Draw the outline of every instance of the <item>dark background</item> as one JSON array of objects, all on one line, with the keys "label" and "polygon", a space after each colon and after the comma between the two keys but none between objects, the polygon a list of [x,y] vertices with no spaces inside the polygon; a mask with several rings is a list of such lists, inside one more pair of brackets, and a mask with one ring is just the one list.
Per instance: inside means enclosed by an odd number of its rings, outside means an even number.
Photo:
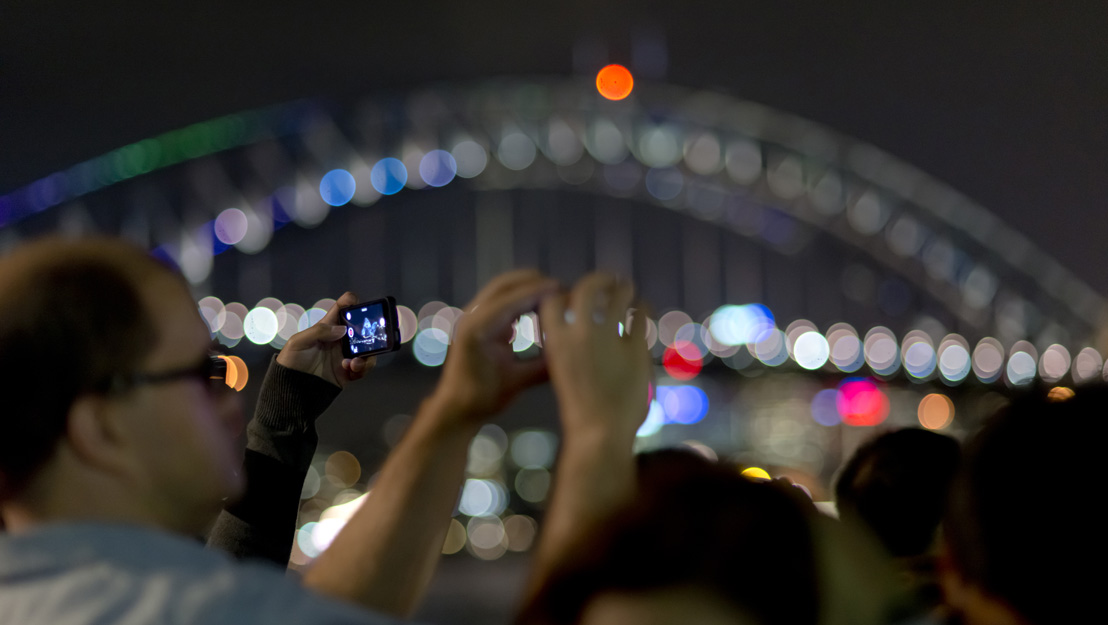
[{"label": "dark background", "polygon": [[607,61],[628,63],[634,43],[645,38],[663,41],[669,57],[662,81],[724,92],[806,117],[873,144],[944,181],[1008,221],[1103,293],[1108,293],[1108,254],[1100,234],[1107,232],[1108,158],[1108,2],[978,2],[959,7],[953,3],[687,2],[570,0],[556,3],[466,2],[183,3],[173,8],[128,0],[108,3],[8,2],[0,11],[0,194],[60,169],[149,136],[228,113],[304,97],[343,98],[370,94],[379,89],[507,75],[569,75],[575,72],[574,48],[591,41]]}]

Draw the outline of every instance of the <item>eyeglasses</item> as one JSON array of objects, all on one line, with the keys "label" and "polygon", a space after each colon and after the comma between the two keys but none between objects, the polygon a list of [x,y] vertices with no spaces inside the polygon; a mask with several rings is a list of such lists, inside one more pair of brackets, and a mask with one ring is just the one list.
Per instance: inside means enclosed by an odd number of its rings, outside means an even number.
[{"label": "eyeglasses", "polygon": [[209,384],[210,388],[213,392],[228,387],[236,391],[240,390],[246,385],[247,369],[240,357],[217,354],[210,354],[197,364],[168,371],[153,373],[138,373],[113,376],[103,390],[109,393],[121,393],[141,386],[161,384],[189,378],[196,379]]}]

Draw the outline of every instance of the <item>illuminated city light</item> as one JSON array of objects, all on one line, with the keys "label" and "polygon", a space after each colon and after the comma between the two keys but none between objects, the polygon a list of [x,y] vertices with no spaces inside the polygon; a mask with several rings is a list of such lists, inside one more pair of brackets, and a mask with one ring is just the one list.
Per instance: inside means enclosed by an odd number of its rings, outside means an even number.
[{"label": "illuminated city light", "polygon": [[326,314],[327,310],[316,307],[308,308],[298,321],[297,325],[298,331],[303,331],[314,325],[322,319]]},{"label": "illuminated city light", "polygon": [[578,162],[584,152],[584,146],[576,131],[567,123],[559,117],[553,117],[548,124],[547,141],[544,151],[549,159],[557,165],[565,167]]},{"label": "illuminated city light", "polygon": [[456,163],[456,175],[462,178],[474,178],[483,172],[487,165],[488,156],[484,147],[472,140],[466,140],[459,142],[450,152]]},{"label": "illuminated city light", "polygon": [[452,181],[457,173],[457,163],[453,156],[445,150],[437,149],[429,152],[422,157],[419,166],[420,175],[426,184],[433,187],[442,187]]},{"label": "illuminated city light", "polygon": [[726,305],[719,308],[711,315],[710,330],[716,340],[725,345],[736,345],[756,343],[766,339],[775,328],[774,318],[769,309],[760,304],[750,304],[742,306]]},{"label": "illuminated city light", "polygon": [[409,307],[402,305],[396,307],[401,340],[402,344],[410,341],[414,338],[418,328],[418,320],[415,314]]},{"label": "illuminated city light", "polygon": [[321,180],[319,188],[321,199],[328,204],[336,207],[346,205],[354,196],[357,185],[354,177],[350,172],[343,169],[334,169],[325,174]]},{"label": "illuminated city light", "polygon": [[1044,351],[1039,361],[1039,374],[1045,383],[1054,383],[1062,379],[1070,371],[1071,359],[1070,355],[1066,348],[1058,344],[1053,344]]},{"label": "illuminated city light", "polygon": [[223,303],[219,298],[212,296],[207,296],[198,301],[198,308],[209,328],[210,332],[214,334],[220,330],[226,319],[226,311]]},{"label": "illuminated city light", "polygon": [[1034,379],[1036,372],[1036,364],[1034,356],[1027,352],[1023,351],[1018,351],[1009,356],[1006,372],[1006,377],[1009,383],[1013,385],[1023,385],[1030,384]]},{"label": "illuminated city light", "polygon": [[450,338],[444,331],[436,328],[428,328],[417,333],[413,343],[413,354],[418,361],[425,366],[434,367],[442,365],[445,360]]},{"label": "illuminated city light", "polygon": [[644,164],[652,168],[662,169],[671,167],[679,161],[682,155],[681,149],[679,145],[677,129],[672,126],[666,125],[647,129],[639,136],[638,149],[639,160]]},{"label": "illuminated city light", "polygon": [[910,377],[920,380],[926,379],[933,374],[937,365],[937,355],[930,338],[926,333],[918,330],[914,330],[905,335],[901,350],[901,357],[904,368]]},{"label": "illuminated city light", "polygon": [[823,215],[832,216],[841,213],[845,206],[842,180],[840,176],[828,169],[810,190],[809,195],[813,208]]},{"label": "illuminated city light", "polygon": [[233,245],[239,243],[246,235],[248,225],[245,213],[241,210],[237,208],[228,208],[221,212],[217,217],[214,224],[214,233],[217,239],[226,245]]},{"label": "illuminated city light", "polygon": [[639,428],[636,433],[636,437],[649,437],[659,432],[666,423],[666,418],[664,410],[657,400],[651,400],[646,418]]},{"label": "illuminated city light", "polygon": [[847,220],[856,231],[864,235],[874,235],[884,227],[889,215],[885,205],[874,191],[867,191],[852,204],[847,207]]},{"label": "illuminated city light", "polygon": [[505,533],[508,540],[508,550],[515,552],[523,552],[529,550],[534,543],[538,530],[538,526],[535,520],[528,516],[524,515],[513,515],[504,519],[503,524]]},{"label": "illuminated city light", "polygon": [[894,335],[888,328],[877,326],[868,331],[863,344],[865,359],[872,370],[879,375],[888,376],[893,374],[899,369],[900,363],[899,347]]},{"label": "illuminated city light", "polygon": [[532,503],[541,503],[547,499],[551,482],[551,474],[546,468],[537,467],[535,468],[525,468],[518,472],[514,481],[515,491],[525,501]]},{"label": "illuminated city light", "polygon": [[829,359],[832,364],[841,371],[851,373],[861,368],[865,363],[861,341],[853,327],[846,323],[841,322],[832,325],[828,330],[826,335],[829,346]]},{"label": "illuminated city light", "polygon": [[1002,345],[996,338],[986,337],[979,341],[972,355],[972,367],[975,374],[981,382],[988,384],[997,381],[1003,372],[1004,353]]},{"label": "illuminated city light", "polygon": [[512,131],[502,137],[497,149],[497,158],[508,169],[518,171],[525,169],[533,163],[537,155],[537,150],[534,142],[525,133],[518,131]]},{"label": "illuminated city light", "polygon": [[1097,378],[1101,373],[1103,366],[1103,359],[1098,351],[1091,347],[1086,347],[1079,352],[1074,360],[1072,370],[1073,379],[1075,384],[1079,384]]},{"label": "illuminated city light", "polygon": [[645,183],[648,193],[656,199],[663,202],[672,200],[680,194],[684,187],[684,177],[678,169],[671,167],[660,169],[652,168],[647,171]]},{"label": "illuminated city light", "polygon": [[370,177],[372,186],[383,195],[393,195],[403,189],[408,179],[408,172],[404,165],[399,159],[389,157],[381,160],[373,166]]},{"label": "illuminated city light", "polygon": [[690,358],[690,344],[686,342],[675,342],[674,345],[666,348],[663,355],[663,365],[668,375],[679,380],[688,380],[698,376],[703,366],[702,360],[697,357]]},{"label": "illuminated city light", "polygon": [[815,370],[820,368],[827,362],[830,355],[830,350],[827,340],[818,331],[808,331],[798,337],[793,348],[793,356],[796,362],[803,368],[809,370]]},{"label": "illuminated city light", "polygon": [[621,163],[627,155],[629,150],[622,132],[613,122],[604,118],[597,118],[590,125],[586,134],[586,141],[585,146],[591,156],[599,162],[604,164],[611,165]]},{"label": "illuminated city light", "polygon": [[466,528],[456,519],[451,519],[442,549],[442,554],[447,555],[455,554],[464,548],[467,540]]},{"label": "illuminated city light", "polygon": [[744,185],[750,185],[761,176],[763,168],[763,158],[761,146],[753,141],[744,139],[737,139],[728,144],[725,159],[725,166],[729,175],[734,181]]},{"label": "illuminated city light", "polygon": [[741,475],[749,479],[756,480],[771,480],[772,478],[768,471],[759,467],[749,467],[742,470]]},{"label": "illuminated city light", "polygon": [[1055,402],[1063,402],[1075,396],[1075,392],[1067,387],[1057,386],[1050,389],[1047,394],[1048,401]]},{"label": "illuminated city light", "polygon": [[297,185],[295,193],[295,201],[288,206],[294,210],[293,220],[299,225],[306,228],[311,228],[319,225],[326,219],[330,212],[330,205],[323,201],[317,190],[305,180],[301,179]]},{"label": "illuminated city light", "polygon": [[471,440],[467,462],[466,472],[469,477],[488,477],[494,475],[501,469],[504,450],[493,437],[483,434],[479,434]]},{"label": "illuminated city light", "polygon": [[842,422],[841,416],[838,409],[838,389],[824,389],[817,392],[813,398],[810,408],[812,418],[817,423],[824,426],[829,427],[837,425]]},{"label": "illuminated city light", "polygon": [[600,95],[607,99],[616,101],[624,99],[630,95],[633,89],[633,77],[630,71],[622,65],[610,64],[601,69],[597,74],[596,85]]},{"label": "illuminated city light", "polygon": [[686,385],[678,386],[660,386],[656,388],[657,397],[656,401],[660,405],[664,412],[666,422],[687,425],[699,422],[707,415],[709,408],[709,401],[705,392],[696,386]]},{"label": "illuminated city light", "polygon": [[941,342],[937,352],[938,360],[937,366],[941,375],[946,382],[956,384],[964,380],[972,369],[972,364],[968,342],[961,336],[957,334],[948,334]]},{"label": "illuminated city light", "polygon": [[772,329],[764,339],[752,344],[748,342],[748,348],[757,359],[767,366],[778,366],[785,363],[789,357],[787,346],[787,336],[780,330]]},{"label": "illuminated city light", "polygon": [[716,136],[710,133],[703,133],[697,136],[688,138],[685,145],[684,154],[685,162],[689,169],[695,173],[706,176],[717,173],[723,167],[722,148]]},{"label": "illuminated city light", "polygon": [[467,516],[476,517],[495,516],[503,513],[507,507],[508,501],[507,493],[503,485],[494,480],[486,479],[466,479],[459,503],[459,511]]},{"label": "illuminated city light", "polygon": [[556,454],[557,444],[557,439],[554,434],[541,430],[525,430],[518,433],[513,437],[510,448],[510,453],[513,463],[519,468],[549,468],[553,463]]},{"label": "illuminated city light", "polygon": [[347,451],[340,450],[333,453],[327,458],[324,467],[326,478],[333,483],[343,488],[353,486],[361,477],[361,464],[354,455]]},{"label": "illuminated city light", "polygon": [[797,157],[788,157],[781,160],[778,164],[767,171],[767,182],[770,188],[777,196],[787,200],[797,199],[805,192],[803,166]]},{"label": "illuminated city light", "polygon": [[838,390],[837,407],[843,423],[852,426],[873,426],[884,422],[889,413],[890,405],[888,398],[877,386],[873,381],[863,378],[848,378],[841,383]]},{"label": "illuminated city light", "polygon": [[494,560],[500,558],[507,551],[508,543],[507,536],[503,524],[499,518],[493,517],[474,517],[468,522],[467,527],[468,540],[466,544],[467,551],[476,557],[483,560]]},{"label": "illuminated city light", "polygon": [[955,412],[953,401],[945,395],[938,393],[931,393],[921,399],[917,409],[917,416],[920,423],[923,427],[932,430],[943,429],[952,423]]}]

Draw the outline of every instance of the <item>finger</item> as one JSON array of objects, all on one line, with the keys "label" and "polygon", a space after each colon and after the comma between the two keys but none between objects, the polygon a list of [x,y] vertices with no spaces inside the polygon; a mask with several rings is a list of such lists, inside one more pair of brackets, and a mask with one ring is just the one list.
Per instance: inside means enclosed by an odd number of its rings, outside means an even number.
[{"label": "finger", "polygon": [[506,333],[510,336],[511,324],[522,315],[535,310],[542,299],[557,291],[558,283],[550,278],[535,278],[520,284],[509,290],[500,293],[482,304],[481,308],[470,314],[472,318],[470,323],[484,329],[481,335],[492,337]]},{"label": "finger", "polygon": [[292,336],[288,341],[283,349],[287,349],[291,351],[299,351],[314,347],[321,343],[330,343],[336,341],[345,334],[346,328],[342,325],[332,325],[320,322]]},{"label": "finger", "polygon": [[340,323],[339,314],[340,309],[357,304],[359,300],[357,296],[354,292],[348,291],[341,296],[334,303],[321,319],[321,322],[333,325]]},{"label": "finger", "polygon": [[539,332],[556,334],[562,331],[566,324],[565,314],[568,303],[568,295],[563,293],[555,293],[547,296],[541,300],[538,311],[539,315]]},{"label": "finger", "polygon": [[645,348],[646,343],[645,339],[647,327],[647,317],[645,312],[641,307],[635,309],[632,314],[630,322],[631,326],[629,336],[630,340]]},{"label": "finger", "polygon": [[597,272],[590,274],[579,280],[572,291],[570,305],[574,318],[580,320],[596,320],[595,317],[600,317],[599,322],[604,323],[608,307],[608,303],[611,299],[610,293],[615,283],[615,277],[609,274]]},{"label": "finger", "polygon": [[496,298],[504,292],[512,290],[522,284],[542,277],[542,273],[535,269],[518,269],[498,275],[488,282],[474,297],[464,310],[468,312],[492,299]]},{"label": "finger", "polygon": [[628,280],[621,279],[616,282],[610,296],[607,309],[605,313],[606,319],[613,322],[625,322],[627,318],[627,312],[634,298],[634,285]]}]

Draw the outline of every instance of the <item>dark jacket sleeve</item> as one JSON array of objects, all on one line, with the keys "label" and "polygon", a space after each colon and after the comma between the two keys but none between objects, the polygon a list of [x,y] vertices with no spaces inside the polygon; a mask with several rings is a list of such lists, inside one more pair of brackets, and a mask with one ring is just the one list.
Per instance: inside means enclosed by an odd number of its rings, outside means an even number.
[{"label": "dark jacket sleeve", "polygon": [[302,486],[318,443],[315,421],[340,393],[339,387],[313,375],[293,370],[276,363],[275,358],[271,363],[262,385],[255,414],[247,427],[247,445],[243,466],[246,488],[243,498],[222,511],[208,538],[208,546],[221,549],[236,557],[268,560],[282,567],[287,567],[294,539]]}]

